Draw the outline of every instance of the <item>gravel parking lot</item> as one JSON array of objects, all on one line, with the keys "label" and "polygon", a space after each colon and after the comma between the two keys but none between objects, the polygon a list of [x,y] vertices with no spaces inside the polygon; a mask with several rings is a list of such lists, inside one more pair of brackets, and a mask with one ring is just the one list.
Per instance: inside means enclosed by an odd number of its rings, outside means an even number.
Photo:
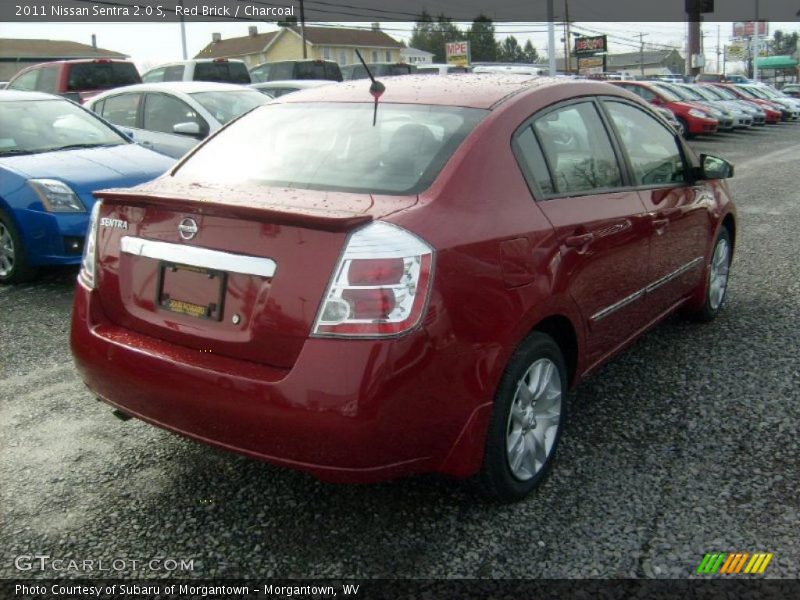
[{"label": "gravel parking lot", "polygon": [[120,422],[84,388],[73,368],[67,343],[74,269],[49,270],[34,284],[0,288],[0,577],[83,576],[88,573],[16,570],[13,560],[19,555],[47,554],[54,558],[141,561],[170,558],[193,560],[193,571],[130,569],[95,576],[275,577],[689,577],[707,552],[774,552],[767,577],[800,577],[800,493],[798,424],[800,417],[800,268],[797,233],[800,228],[800,124],[782,124],[744,133],[726,134],[691,142],[698,150],[722,155],[736,163],[736,176],[731,182],[739,213],[739,232],[726,310],[715,323],[703,326],[672,317],[583,384],[571,398],[571,419],[550,478],[525,503],[501,507],[479,499],[466,484],[430,476],[371,486],[337,486],[188,441],[135,420]]}]

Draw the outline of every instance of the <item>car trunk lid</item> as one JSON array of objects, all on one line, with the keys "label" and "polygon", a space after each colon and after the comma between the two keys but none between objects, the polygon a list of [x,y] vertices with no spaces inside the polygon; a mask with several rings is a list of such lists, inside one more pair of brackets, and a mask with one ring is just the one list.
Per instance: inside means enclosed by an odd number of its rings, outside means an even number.
[{"label": "car trunk lid", "polygon": [[122,327],[204,352],[286,368],[291,367],[310,332],[320,303],[349,232],[365,224],[415,204],[416,196],[389,196],[261,187],[222,187],[176,184],[164,179],[130,190],[107,190],[96,194],[103,202],[98,231],[98,288],[106,317]]}]

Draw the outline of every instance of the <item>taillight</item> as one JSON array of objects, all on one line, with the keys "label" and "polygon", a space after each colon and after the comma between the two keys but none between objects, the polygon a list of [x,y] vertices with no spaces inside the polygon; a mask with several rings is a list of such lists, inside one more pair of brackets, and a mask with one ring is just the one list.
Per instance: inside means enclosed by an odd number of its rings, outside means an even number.
[{"label": "taillight", "polygon": [[384,222],[375,222],[353,233],[348,239],[345,250],[334,270],[332,278],[316,319],[313,330],[314,336],[371,337],[392,336],[408,331],[417,325],[424,311],[430,287],[433,262],[433,249],[416,236],[401,228]]},{"label": "taillight", "polygon": [[99,214],[102,202],[98,200],[94,204],[91,213],[87,235],[84,247],[83,255],[79,277],[83,284],[90,289],[94,289],[95,285],[96,257],[96,248]]}]

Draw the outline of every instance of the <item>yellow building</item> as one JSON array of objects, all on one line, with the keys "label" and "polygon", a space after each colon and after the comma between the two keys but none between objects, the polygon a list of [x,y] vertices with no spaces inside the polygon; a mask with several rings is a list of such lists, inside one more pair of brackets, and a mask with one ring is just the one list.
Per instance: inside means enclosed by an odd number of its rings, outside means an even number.
[{"label": "yellow building", "polygon": [[[343,65],[359,62],[354,50],[358,49],[367,62],[400,62],[403,44],[382,31],[376,23],[369,28],[357,29],[351,28],[317,27],[305,26],[305,33],[307,58],[331,60]],[[296,26],[284,26],[275,31],[259,33],[255,26],[250,26],[248,36],[222,40],[219,34],[212,34],[212,42],[197,54],[194,58],[222,58],[241,59],[250,67],[266,62],[299,59],[303,59],[303,44],[300,28]]]}]

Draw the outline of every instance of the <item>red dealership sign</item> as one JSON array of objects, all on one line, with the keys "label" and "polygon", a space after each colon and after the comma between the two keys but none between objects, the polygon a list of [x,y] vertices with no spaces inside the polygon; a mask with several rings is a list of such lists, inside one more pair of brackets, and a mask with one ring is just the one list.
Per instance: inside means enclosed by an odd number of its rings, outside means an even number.
[{"label": "red dealership sign", "polygon": [[607,46],[606,35],[601,36],[585,37],[580,37],[575,40],[574,54],[577,56],[591,56],[598,53],[607,51]]}]

